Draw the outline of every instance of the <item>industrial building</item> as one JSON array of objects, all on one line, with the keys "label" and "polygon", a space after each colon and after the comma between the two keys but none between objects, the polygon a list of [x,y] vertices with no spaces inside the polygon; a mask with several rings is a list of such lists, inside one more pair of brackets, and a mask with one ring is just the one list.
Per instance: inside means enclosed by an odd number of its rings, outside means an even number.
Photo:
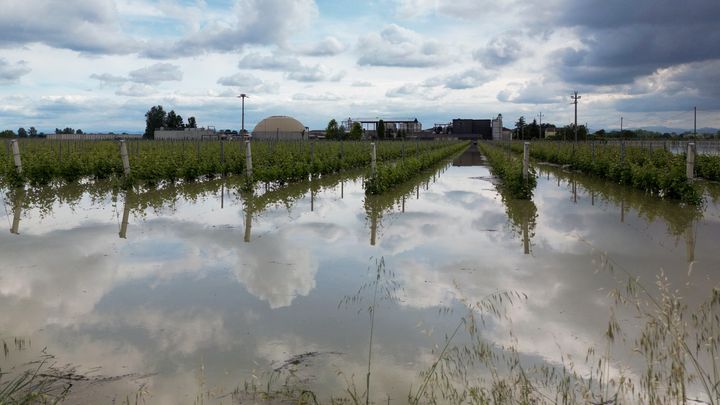
[{"label": "industrial building", "polygon": [[502,114],[498,114],[497,118],[493,119],[454,119],[452,123],[452,131],[453,137],[464,140],[500,140],[504,138],[503,135],[504,134],[502,120]]},{"label": "industrial building", "polygon": [[264,119],[256,125],[252,132],[252,138],[261,140],[265,139],[280,140],[301,140],[305,139],[308,129],[301,122],[294,118],[287,116],[272,116]]}]

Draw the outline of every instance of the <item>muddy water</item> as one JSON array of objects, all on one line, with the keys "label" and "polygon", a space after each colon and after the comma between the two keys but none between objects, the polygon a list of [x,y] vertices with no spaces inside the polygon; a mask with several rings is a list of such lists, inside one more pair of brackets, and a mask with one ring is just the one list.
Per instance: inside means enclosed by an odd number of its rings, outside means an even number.
[{"label": "muddy water", "polygon": [[[528,296],[507,308],[507,321],[489,317],[481,329],[481,336],[497,348],[513,346],[525,362],[556,365],[569,356],[582,360],[590,347],[604,349],[612,300],[607,294],[631,276],[651,286],[662,271],[690,303],[700,302],[720,281],[718,248],[720,220],[717,198],[700,211],[651,198],[617,185],[542,165],[533,202],[508,201],[496,190],[492,176],[477,152],[469,151],[454,162],[385,196],[367,198],[362,191],[362,173],[328,177],[279,189],[263,188],[247,194],[231,181],[217,181],[127,194],[104,186],[69,186],[39,190],[3,191],[5,208],[0,210],[0,222],[8,230],[0,234],[0,336],[10,348],[0,362],[3,372],[50,353],[57,368],[71,367],[79,379],[68,402],[106,403],[140,396],[149,403],[230,403],[246,397],[246,384],[281,389],[285,382],[312,390],[319,398],[367,391],[369,362],[370,397],[377,402],[405,403],[411,390],[416,390],[449,337],[453,346],[471,340],[463,333],[452,336],[469,306],[501,290]],[[629,357],[631,345],[616,344],[614,368],[636,375],[643,366]],[[629,316],[618,318],[622,328],[630,330],[639,322]]]}]

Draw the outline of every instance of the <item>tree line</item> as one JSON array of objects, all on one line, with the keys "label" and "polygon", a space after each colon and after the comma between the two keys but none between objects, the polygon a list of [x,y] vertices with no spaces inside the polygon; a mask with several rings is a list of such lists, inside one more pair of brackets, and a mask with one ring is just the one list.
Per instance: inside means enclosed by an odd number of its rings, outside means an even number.
[{"label": "tree line", "polygon": [[[18,128],[17,132],[10,130],[6,130],[0,131],[0,138],[43,138],[47,136],[44,132],[38,132],[34,126],[32,126],[27,130],[23,127]],[[65,129],[55,128],[54,134],[84,134],[84,132],[80,129],[75,130],[75,129],[69,127],[63,128]]]},{"label": "tree line", "polygon": [[173,110],[166,112],[161,104],[150,108],[145,114],[146,120],[146,127],[142,138],[149,139],[154,139],[155,130],[162,128],[173,130],[177,130],[187,128],[197,128],[196,118],[192,116],[188,118],[187,125],[184,121],[182,116],[178,114]]}]

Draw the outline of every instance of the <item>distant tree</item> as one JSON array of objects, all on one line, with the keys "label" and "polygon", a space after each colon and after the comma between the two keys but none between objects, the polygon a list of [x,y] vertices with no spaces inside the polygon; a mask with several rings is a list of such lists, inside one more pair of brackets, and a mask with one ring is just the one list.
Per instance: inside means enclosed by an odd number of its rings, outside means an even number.
[{"label": "distant tree", "polygon": [[376,130],[378,139],[384,139],[386,135],[385,126],[385,124],[383,120],[382,119],[378,121]]},{"label": "distant tree", "polygon": [[190,128],[197,128],[196,120],[194,116],[192,116],[188,118],[188,122],[187,127]]},{"label": "distant tree", "polygon": [[327,127],[326,128],[325,135],[327,139],[338,139],[340,135],[340,129],[336,120],[335,119],[331,119],[328,123]]},{"label": "distant tree", "polygon": [[166,113],[161,105],[151,107],[145,114],[146,120],[146,128],[142,138],[149,139],[154,139],[154,134],[156,129],[161,127],[165,125]]},{"label": "distant tree", "polygon": [[35,127],[31,126],[29,129],[28,133],[29,137],[37,137],[38,135],[38,133]]},{"label": "distant tree", "polygon": [[75,132],[75,130],[74,129],[70,127],[67,127],[62,130],[62,134],[74,134]]},{"label": "distant tree", "polygon": [[12,138],[16,137],[16,134],[11,130],[4,130],[0,132],[0,138]]},{"label": "distant tree", "polygon": [[29,137],[28,136],[27,132],[24,127],[20,127],[18,130],[18,137],[23,138]]},{"label": "distant tree", "polygon": [[74,132],[77,134],[84,134],[84,132],[80,129],[78,129]]},{"label": "distant tree", "polygon": [[344,125],[340,125],[339,130],[339,139],[345,139],[347,136],[347,130],[345,126]]},{"label": "distant tree", "polygon": [[360,140],[362,137],[362,125],[358,122],[354,122],[352,126],[349,134],[349,138],[352,140]]},{"label": "distant tree", "polygon": [[183,118],[179,115],[174,112],[174,110],[170,110],[165,118],[164,126],[169,129],[180,129],[184,128]]},{"label": "distant tree", "polygon": [[55,128],[55,134],[61,134],[63,133],[61,129],[57,128]]},{"label": "distant tree", "polygon": [[515,125],[516,130],[516,134],[519,140],[520,137],[524,135],[524,127],[526,126],[526,122],[524,116],[520,116]]},{"label": "distant tree", "polygon": [[535,139],[540,137],[540,127],[537,122],[534,118],[532,122],[529,126],[526,131],[526,138],[531,139]]}]

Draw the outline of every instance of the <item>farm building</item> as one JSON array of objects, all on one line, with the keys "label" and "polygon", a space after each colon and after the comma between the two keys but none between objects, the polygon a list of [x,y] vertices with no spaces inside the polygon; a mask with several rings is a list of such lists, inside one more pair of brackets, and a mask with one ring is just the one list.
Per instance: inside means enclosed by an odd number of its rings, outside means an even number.
[{"label": "farm building", "polygon": [[305,138],[307,129],[302,123],[294,118],[287,116],[272,116],[264,119],[256,125],[252,132],[253,139],[267,139],[290,140],[301,140]]},{"label": "farm building", "polygon": [[168,129],[160,128],[155,130],[154,135],[154,139],[159,140],[207,140],[218,139],[222,135],[213,128],[194,128],[174,129],[172,130]]}]

